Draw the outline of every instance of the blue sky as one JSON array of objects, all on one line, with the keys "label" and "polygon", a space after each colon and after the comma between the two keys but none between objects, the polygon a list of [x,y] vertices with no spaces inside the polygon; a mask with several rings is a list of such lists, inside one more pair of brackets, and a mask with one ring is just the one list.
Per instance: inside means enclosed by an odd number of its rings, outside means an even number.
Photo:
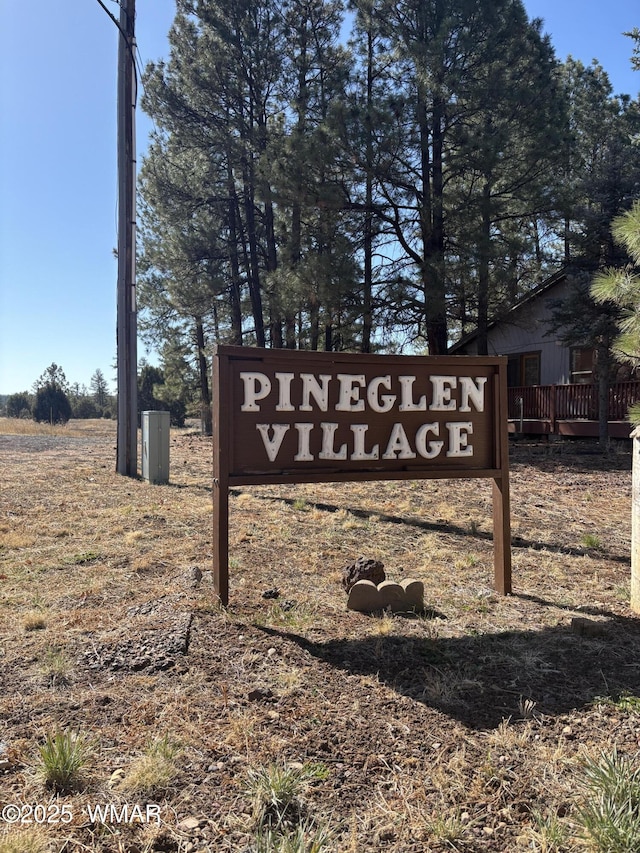
[{"label": "blue sky", "polygon": [[[52,361],[63,367],[69,382],[87,385],[98,367],[115,391],[116,264],[112,252],[117,242],[116,101],[117,30],[96,0],[68,0],[65,4],[44,0],[0,0],[0,394],[28,390]],[[631,71],[632,41],[620,34],[640,24],[639,0],[524,0],[530,17],[541,17],[561,60],[570,54],[588,64],[596,57],[610,75],[615,92],[639,95],[640,73]],[[166,34],[174,16],[175,0],[137,0],[137,40],[142,63],[167,56]],[[145,151],[149,122],[139,110],[137,132],[139,159]],[[116,17],[119,7],[111,0],[103,0]],[[139,343],[138,358],[146,356],[144,346]]]}]

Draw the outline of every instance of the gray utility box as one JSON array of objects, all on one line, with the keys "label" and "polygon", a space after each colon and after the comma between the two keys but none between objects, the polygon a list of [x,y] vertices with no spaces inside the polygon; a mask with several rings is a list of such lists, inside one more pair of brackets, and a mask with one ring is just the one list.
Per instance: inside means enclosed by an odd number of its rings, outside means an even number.
[{"label": "gray utility box", "polygon": [[151,484],[169,483],[169,447],[170,425],[170,413],[165,411],[143,411],[141,415],[142,437],[142,478]]}]

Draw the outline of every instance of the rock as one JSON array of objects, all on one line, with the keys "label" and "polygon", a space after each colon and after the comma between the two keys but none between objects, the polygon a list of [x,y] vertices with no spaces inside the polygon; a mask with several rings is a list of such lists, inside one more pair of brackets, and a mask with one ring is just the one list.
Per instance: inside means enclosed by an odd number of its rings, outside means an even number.
[{"label": "rock", "polygon": [[390,608],[392,611],[401,607],[404,596],[404,590],[400,584],[389,580],[385,580],[377,586],[379,605],[377,609],[385,609]]},{"label": "rock", "polygon": [[267,600],[272,599],[276,599],[280,597],[280,592],[277,587],[273,587],[262,592],[262,598]]},{"label": "rock", "polygon": [[272,691],[268,688],[255,688],[248,692],[247,697],[249,701],[266,701],[270,700],[273,696]]},{"label": "rock", "polygon": [[373,612],[378,609],[378,594],[377,587],[372,581],[366,580],[362,580],[355,583],[350,589],[347,604],[348,609],[363,612]]},{"label": "rock", "polygon": [[118,787],[122,782],[126,775],[125,770],[121,768],[117,768],[111,775],[108,781],[108,786],[112,788]]},{"label": "rock", "polygon": [[361,612],[372,612],[389,609],[393,612],[398,612],[423,609],[424,586],[422,582],[414,579],[407,578],[402,580],[399,584],[392,581],[384,581],[376,586],[372,581],[364,580],[356,582],[350,590],[347,605],[349,609]]},{"label": "rock", "polygon": [[424,609],[424,583],[415,579],[407,578],[399,582],[405,593],[404,602],[406,609],[411,610],[411,609],[420,610]]},{"label": "rock", "polygon": [[0,740],[0,771],[4,770],[9,768],[11,764],[8,754],[8,746],[6,742]]},{"label": "rock", "polygon": [[177,825],[177,828],[182,831],[187,832],[197,829],[201,826],[201,820],[195,816],[191,816],[184,819]]},{"label": "rock", "polygon": [[382,845],[395,840],[396,838],[396,832],[395,827],[391,824],[383,827],[378,830],[375,835],[375,841],[377,846]]},{"label": "rock", "polygon": [[370,581],[375,585],[382,583],[386,578],[383,564],[377,560],[367,559],[361,556],[353,563],[349,564],[342,569],[342,584],[348,594],[354,585],[359,581]]}]

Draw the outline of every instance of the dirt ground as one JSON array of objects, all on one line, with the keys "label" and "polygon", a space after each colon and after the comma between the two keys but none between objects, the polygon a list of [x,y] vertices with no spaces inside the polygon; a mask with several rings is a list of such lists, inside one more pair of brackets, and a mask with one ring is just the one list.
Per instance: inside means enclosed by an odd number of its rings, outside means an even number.
[{"label": "dirt ground", "polygon": [[[211,580],[211,442],[189,429],[172,432],[170,484],[157,486],[115,474],[115,426],[107,422],[71,422],[66,428],[13,432],[11,423],[0,422],[0,839],[0,851],[283,851],[261,835],[252,778],[269,766],[319,769],[299,797],[297,816],[310,834],[323,832],[330,853],[441,851],[568,851],[589,849],[575,817],[584,797],[583,761],[614,749],[635,759],[640,749],[640,620],[629,610],[631,474],[630,449],[622,444],[605,460],[584,443],[511,445],[513,596],[502,597],[493,590],[491,487],[487,481],[460,480],[252,487],[233,490],[230,514],[230,604],[226,610],[217,603]],[[340,569],[361,555],[383,561],[388,579],[417,578],[425,583],[425,610],[417,614],[361,614],[347,610]],[[56,792],[39,774],[39,749],[48,735],[64,730],[84,734],[93,748],[75,788]],[[141,782],[134,772],[158,743],[170,744],[167,773],[157,769]],[[115,805],[121,810],[95,820],[95,805]]]}]

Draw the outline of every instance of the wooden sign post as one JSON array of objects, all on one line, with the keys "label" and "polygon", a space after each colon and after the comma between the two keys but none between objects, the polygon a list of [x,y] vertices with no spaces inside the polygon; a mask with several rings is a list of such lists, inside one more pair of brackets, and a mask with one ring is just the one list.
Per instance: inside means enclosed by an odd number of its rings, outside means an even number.
[{"label": "wooden sign post", "polygon": [[229,604],[228,551],[229,488],[236,485],[434,478],[492,478],[495,589],[502,594],[511,593],[510,507],[509,500],[506,366],[505,357],[412,357],[310,352],[219,346],[214,353],[213,381],[214,399],[213,564],[215,589],[223,605]]}]

